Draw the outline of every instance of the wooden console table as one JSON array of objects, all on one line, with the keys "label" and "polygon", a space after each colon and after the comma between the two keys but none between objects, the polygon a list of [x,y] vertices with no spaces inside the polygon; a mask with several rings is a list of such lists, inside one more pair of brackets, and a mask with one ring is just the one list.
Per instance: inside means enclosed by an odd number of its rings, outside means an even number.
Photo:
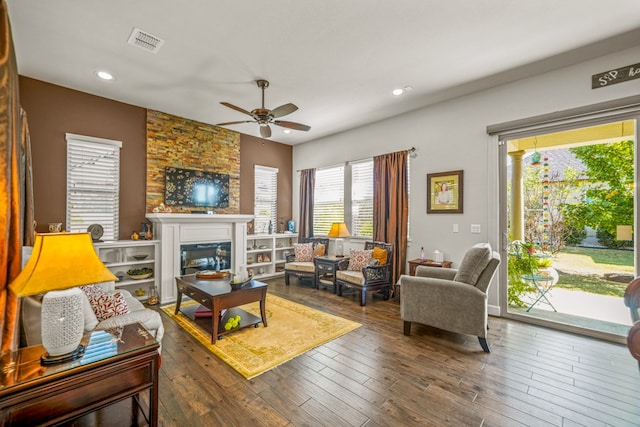
[{"label": "wooden console table", "polygon": [[[132,425],[158,426],[158,391],[159,345],[148,331],[137,323],[118,328],[111,333],[104,331],[93,331],[82,338],[87,350],[82,357],[74,361],[44,366],[40,365],[40,357],[45,351],[41,345],[24,348],[3,354],[0,363],[0,425],[72,425],[76,426],[89,425],[113,426]],[[149,392],[148,398],[141,399],[139,394]]]}]

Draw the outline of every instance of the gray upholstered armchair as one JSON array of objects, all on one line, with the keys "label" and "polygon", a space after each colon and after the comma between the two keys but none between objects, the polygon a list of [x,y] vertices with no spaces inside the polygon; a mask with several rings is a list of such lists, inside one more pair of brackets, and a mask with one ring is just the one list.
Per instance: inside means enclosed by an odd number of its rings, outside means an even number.
[{"label": "gray upholstered armchair", "polygon": [[404,323],[404,335],[410,335],[412,321],[452,332],[477,336],[483,351],[490,352],[486,338],[488,326],[487,291],[500,261],[500,256],[487,244],[479,244],[467,251],[459,269],[454,269],[420,266],[416,269],[416,276],[402,275],[399,281],[401,288],[401,299],[400,303],[401,317]]}]

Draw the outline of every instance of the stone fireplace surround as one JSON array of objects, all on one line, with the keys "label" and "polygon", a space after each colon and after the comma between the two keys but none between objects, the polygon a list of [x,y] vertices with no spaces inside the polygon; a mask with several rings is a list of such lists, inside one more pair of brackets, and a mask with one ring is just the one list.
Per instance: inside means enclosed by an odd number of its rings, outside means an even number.
[{"label": "stone fireplace surround", "polygon": [[154,224],[154,236],[160,240],[160,290],[160,302],[163,304],[175,302],[177,295],[175,277],[180,276],[180,248],[182,244],[209,243],[231,241],[232,263],[230,270],[237,271],[237,267],[243,264],[246,259],[246,245],[247,223],[253,219],[254,215],[210,214],[154,213],[145,217]]}]

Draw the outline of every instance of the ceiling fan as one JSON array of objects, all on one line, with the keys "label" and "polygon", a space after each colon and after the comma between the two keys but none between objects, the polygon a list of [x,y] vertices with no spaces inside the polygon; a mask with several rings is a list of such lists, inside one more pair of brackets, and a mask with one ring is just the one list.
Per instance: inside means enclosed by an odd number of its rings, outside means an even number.
[{"label": "ceiling fan", "polygon": [[294,112],[299,108],[295,104],[289,103],[280,106],[272,110],[266,109],[264,105],[264,91],[269,85],[269,81],[260,79],[256,81],[257,85],[262,91],[262,106],[253,110],[250,112],[227,102],[221,102],[222,105],[251,116],[254,120],[235,121],[216,124],[221,126],[244,123],[250,123],[254,122],[260,124],[260,133],[263,138],[267,138],[271,137],[271,129],[269,125],[272,124],[283,127],[296,130],[306,131],[310,130],[310,126],[289,121],[275,120],[276,119]]}]

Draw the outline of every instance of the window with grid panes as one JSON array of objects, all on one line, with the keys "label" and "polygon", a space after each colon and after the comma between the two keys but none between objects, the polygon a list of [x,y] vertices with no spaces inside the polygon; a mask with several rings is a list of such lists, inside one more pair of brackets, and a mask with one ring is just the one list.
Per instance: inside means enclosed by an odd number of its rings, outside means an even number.
[{"label": "window with grid panes", "polygon": [[344,165],[339,166],[317,169],[316,172],[314,194],[313,219],[313,229],[314,235],[327,235],[333,222],[344,222]]},{"label": "window with grid panes", "polygon": [[355,162],[350,164],[351,174],[351,223],[349,227],[352,236],[365,237],[372,238],[373,234],[373,160],[369,159],[363,161]]},{"label": "window with grid panes", "polygon": [[86,232],[90,224],[99,224],[104,229],[103,240],[118,240],[119,234],[119,190],[120,150],[123,142],[67,133],[67,178],[66,231],[71,232]]},{"label": "window with grid panes", "polygon": [[254,168],[254,229],[256,233],[268,233],[269,222],[271,221],[273,231],[277,231],[277,183],[278,169],[270,167],[255,165]]}]

